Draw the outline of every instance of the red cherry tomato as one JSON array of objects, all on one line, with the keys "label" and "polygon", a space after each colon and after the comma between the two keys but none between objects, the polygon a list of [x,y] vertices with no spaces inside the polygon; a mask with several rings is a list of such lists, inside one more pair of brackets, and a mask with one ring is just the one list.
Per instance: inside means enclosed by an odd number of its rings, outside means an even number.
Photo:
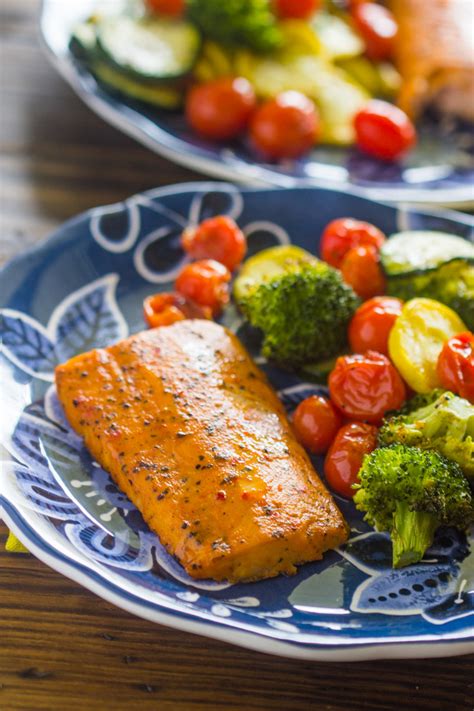
[{"label": "red cherry tomato", "polygon": [[268,159],[275,160],[286,158],[297,158],[310,150],[315,143],[320,133],[319,117],[314,103],[298,91],[287,91],[280,94],[273,99],[265,102],[255,112],[250,123],[250,137],[255,147]]},{"label": "red cherry tomato", "polygon": [[306,19],[312,16],[321,6],[321,0],[274,0],[273,4],[274,10],[277,16],[282,19],[291,18]]},{"label": "red cherry tomato", "polygon": [[352,16],[356,27],[365,42],[367,56],[373,60],[383,60],[388,59],[392,56],[398,32],[398,25],[392,12],[384,6],[371,2],[357,2],[351,6]]},{"label": "red cherry tomato", "polygon": [[354,121],[357,145],[363,151],[380,159],[389,161],[397,159],[409,150],[416,143],[416,130],[407,115],[399,108],[387,102],[376,100],[370,100],[367,105],[356,114]]},{"label": "red cherry tomato", "polygon": [[202,259],[209,258],[224,264],[231,272],[239,265],[245,256],[247,248],[246,237],[232,218],[225,216],[218,216],[205,220],[196,227],[189,227],[184,230],[182,237],[182,247],[193,259]]},{"label": "red cherry tomato", "polygon": [[352,487],[357,481],[364,456],[375,449],[377,441],[377,427],[368,424],[353,422],[345,425],[340,428],[327,454],[324,465],[325,476],[330,487],[339,494],[348,498],[352,498],[356,492]]},{"label": "red cherry tomato", "polygon": [[383,232],[372,224],[351,218],[339,218],[330,222],[324,230],[321,239],[321,258],[333,267],[340,268],[344,257],[351,248],[358,246],[371,246],[380,249],[386,238]]},{"label": "red cherry tomato", "polygon": [[401,312],[403,303],[399,298],[384,296],[379,296],[370,299],[361,305],[356,311],[349,325],[348,334],[349,342],[352,352],[361,353],[372,350],[388,356],[388,337],[392,327]]},{"label": "red cherry tomato", "polygon": [[359,296],[363,299],[367,299],[384,293],[386,289],[386,281],[382,270],[380,266],[380,261],[379,254],[374,247],[368,246],[359,246],[349,250],[344,259],[341,266],[341,273],[345,282],[350,285]]},{"label": "red cherry tomato", "polygon": [[188,122],[196,132],[207,138],[215,140],[228,140],[236,137],[246,128],[256,103],[255,94],[251,85],[246,79],[241,77],[233,78],[225,77],[192,87],[187,96],[185,110]]},{"label": "red cherry tomato", "polygon": [[387,357],[374,351],[369,351],[364,354],[356,354],[339,357],[334,368],[329,377],[329,388],[331,400],[346,417],[375,424],[379,423],[387,411],[398,409],[406,399],[406,389],[403,381],[395,368]]},{"label": "red cherry tomato", "polygon": [[318,395],[314,395],[307,398],[300,403],[296,409],[293,418],[293,424],[297,438],[306,449],[315,454],[322,454],[326,452],[342,423],[341,417],[329,399]]},{"label": "red cherry tomato", "polygon": [[437,364],[437,370],[438,376],[443,387],[474,403],[474,334],[470,332],[464,332],[449,339],[445,344],[439,356]]},{"label": "red cherry tomato", "polygon": [[185,6],[185,0],[146,0],[146,7],[150,12],[164,15],[172,17],[180,17],[184,14]]},{"label": "red cherry tomato", "polygon": [[207,307],[202,307],[188,300],[181,295],[173,292],[163,292],[148,296],[144,301],[143,306],[144,318],[148,326],[152,328],[169,325],[181,320],[196,318],[203,318],[210,319],[212,316],[212,311]]},{"label": "red cherry tomato", "polygon": [[177,279],[175,285],[178,292],[188,299],[204,307],[209,307],[212,311],[213,315],[217,315],[229,300],[229,282],[231,278],[231,274],[225,266],[214,260],[207,259],[195,262],[184,267]]}]

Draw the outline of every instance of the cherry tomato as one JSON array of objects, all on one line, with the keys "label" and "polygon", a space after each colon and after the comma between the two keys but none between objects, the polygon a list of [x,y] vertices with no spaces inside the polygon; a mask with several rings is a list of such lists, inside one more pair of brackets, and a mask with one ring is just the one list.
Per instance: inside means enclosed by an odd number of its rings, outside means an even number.
[{"label": "cherry tomato", "polygon": [[212,318],[212,311],[207,307],[203,307],[190,301],[181,295],[173,292],[163,292],[148,296],[144,301],[143,306],[144,318],[149,327],[154,328],[154,327],[165,326],[181,320],[196,318],[203,318],[208,319]]},{"label": "cherry tomato", "polygon": [[203,84],[193,86],[187,96],[185,110],[188,122],[196,132],[207,138],[215,140],[226,140],[234,138],[246,128],[256,103],[255,94],[251,84],[244,78],[223,77]]},{"label": "cherry tomato", "polygon": [[356,27],[365,42],[366,48],[366,55],[373,60],[383,60],[388,59],[392,56],[398,32],[398,26],[393,13],[387,8],[374,2],[357,2],[351,6],[351,12]]},{"label": "cherry tomato", "polygon": [[309,151],[316,141],[320,132],[319,117],[314,103],[298,91],[287,91],[277,95],[274,99],[264,102],[255,112],[250,123],[250,134],[253,144],[266,158],[274,160],[285,158],[296,158]]},{"label": "cherry tomato", "polygon": [[196,227],[189,227],[184,230],[182,237],[182,246],[189,255],[195,259],[202,259],[207,258],[214,259],[223,264],[232,272],[241,262],[246,254],[247,247],[246,238],[233,219],[227,216],[218,216],[205,220]]},{"label": "cherry tomato", "polygon": [[274,10],[277,16],[282,19],[291,18],[306,19],[312,16],[321,6],[321,0],[274,0],[273,4]]},{"label": "cherry tomato", "polygon": [[354,121],[357,145],[363,151],[380,159],[389,161],[397,159],[413,147],[416,141],[416,132],[414,126],[406,114],[399,108],[387,102],[373,99],[367,105],[356,114]]},{"label": "cherry tomato", "polygon": [[445,344],[439,356],[437,364],[437,373],[442,386],[447,389],[474,403],[474,334],[470,332],[464,332],[449,339]]},{"label": "cherry tomato", "polygon": [[351,419],[365,421],[375,424],[379,423],[387,411],[399,408],[406,399],[406,389],[403,381],[395,368],[387,357],[374,351],[369,351],[364,354],[356,354],[339,357],[333,370],[329,376],[329,390],[332,401],[344,415]]},{"label": "cherry tomato", "polygon": [[204,307],[209,307],[212,311],[213,315],[217,315],[229,300],[229,282],[231,278],[231,274],[225,266],[214,260],[206,259],[195,262],[184,267],[177,279],[175,285],[178,292],[188,299]]},{"label": "cherry tomato", "polygon": [[321,258],[333,267],[340,268],[344,257],[351,248],[358,246],[372,246],[379,250],[386,238],[383,232],[372,224],[351,218],[339,218],[330,222],[324,230],[321,239]]},{"label": "cherry tomato", "polygon": [[388,339],[390,331],[402,310],[403,303],[399,298],[384,296],[379,296],[370,299],[361,305],[355,313],[349,325],[348,334],[349,342],[352,352],[363,353],[370,349],[388,356]]},{"label": "cherry tomato", "polygon": [[341,271],[344,281],[351,286],[358,295],[363,299],[367,299],[384,293],[386,289],[386,281],[382,270],[380,266],[380,261],[379,254],[375,248],[371,246],[361,246],[350,249],[344,258],[341,267]]},{"label": "cherry tomato", "polygon": [[327,454],[324,465],[325,476],[330,487],[339,494],[348,498],[352,498],[356,491],[351,487],[357,482],[359,473],[364,457],[375,449],[377,441],[377,427],[363,423],[352,422],[342,426],[339,430]]},{"label": "cherry tomato", "polygon": [[150,12],[164,15],[172,17],[180,17],[184,14],[185,6],[185,0],[146,0],[146,6]]},{"label": "cherry tomato", "polygon": [[318,395],[313,395],[302,401],[297,407],[293,416],[293,423],[297,438],[306,449],[315,454],[322,454],[326,452],[342,423],[342,418],[329,399]]}]

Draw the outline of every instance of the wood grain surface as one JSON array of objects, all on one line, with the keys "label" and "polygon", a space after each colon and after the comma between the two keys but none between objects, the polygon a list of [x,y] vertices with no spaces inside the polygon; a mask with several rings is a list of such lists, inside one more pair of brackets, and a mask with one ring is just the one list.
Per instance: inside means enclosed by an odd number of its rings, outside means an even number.
[{"label": "wood grain surface", "polygon": [[[327,664],[293,661],[259,654],[151,624],[120,611],[50,569],[30,556],[5,553],[6,528],[0,524],[0,707],[2,711],[108,710],[211,711],[215,709],[336,710],[422,709],[428,711],[474,710],[474,656],[437,660],[389,661],[349,664]],[[81,104],[48,63],[38,47],[36,16],[40,3],[32,0],[0,0],[0,123],[1,261],[45,238],[62,221],[86,208],[119,200],[132,193],[159,185],[201,177],[159,158],[106,125]]]}]

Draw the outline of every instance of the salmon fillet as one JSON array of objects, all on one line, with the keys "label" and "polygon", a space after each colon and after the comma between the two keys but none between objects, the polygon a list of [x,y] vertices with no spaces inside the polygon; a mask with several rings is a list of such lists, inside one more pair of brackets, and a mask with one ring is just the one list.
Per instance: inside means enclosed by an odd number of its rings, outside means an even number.
[{"label": "salmon fillet", "polygon": [[110,347],[81,354],[56,369],[57,392],[71,426],[83,437],[92,456],[101,464],[142,513],[145,521],[191,576],[236,582],[260,579],[297,571],[295,565],[321,558],[324,552],[346,541],[348,529],[334,501],[317,476],[303,448],[297,442],[277,396],[238,339],[223,327],[206,320],[190,320],[140,333]]},{"label": "salmon fillet", "polygon": [[390,6],[399,25],[396,52],[396,62],[403,81],[398,103],[411,117],[416,118],[428,104],[436,106],[441,112],[474,121],[474,0],[390,0]]}]

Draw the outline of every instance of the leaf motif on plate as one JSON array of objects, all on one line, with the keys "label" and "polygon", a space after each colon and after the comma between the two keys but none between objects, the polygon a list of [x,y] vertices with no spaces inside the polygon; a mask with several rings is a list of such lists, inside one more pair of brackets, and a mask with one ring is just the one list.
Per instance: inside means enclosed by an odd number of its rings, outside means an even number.
[{"label": "leaf motif on plate", "polygon": [[48,328],[56,344],[57,359],[62,362],[82,352],[97,348],[104,347],[128,335],[128,327],[116,303],[115,292],[119,277],[115,274],[109,274],[90,283],[69,295],[56,308],[51,317]]},{"label": "leaf motif on plate", "polygon": [[356,612],[401,615],[412,615],[422,613],[424,609],[441,601],[456,589],[457,582],[458,566],[452,563],[437,564],[433,565],[420,563],[409,567],[390,571],[369,578],[356,589],[352,598],[351,609]]},{"label": "leaf motif on plate", "polygon": [[75,522],[65,524],[65,530],[67,537],[75,547],[78,550],[88,557],[106,564],[126,570],[145,571],[152,567],[151,541],[149,536],[141,534],[138,538],[134,537],[134,541],[128,540],[124,532],[120,535],[112,535],[105,531],[94,523],[79,515],[75,517]]},{"label": "leaf motif on plate", "polygon": [[350,539],[349,541],[338,549],[341,555],[353,565],[363,572],[369,575],[375,575],[384,571],[388,571],[392,569],[392,546],[389,534],[372,531]]},{"label": "leaf motif on plate", "polygon": [[50,516],[59,520],[67,520],[77,511],[77,507],[68,498],[60,488],[55,481],[37,475],[28,467],[17,462],[2,462],[1,477],[7,477],[14,478],[16,493],[12,495],[15,500],[20,497],[22,506],[26,505],[31,509],[43,515]]},{"label": "leaf motif on plate", "polygon": [[6,357],[22,370],[42,380],[49,381],[53,380],[53,371],[57,361],[54,344],[47,331],[41,324],[31,317],[18,311],[10,309],[3,309],[0,314],[0,349]]},{"label": "leaf motif on plate", "polygon": [[450,595],[440,603],[424,610],[423,617],[430,622],[434,624],[442,624],[463,617],[474,615],[474,551],[466,556],[460,565],[457,581],[457,592]]}]

